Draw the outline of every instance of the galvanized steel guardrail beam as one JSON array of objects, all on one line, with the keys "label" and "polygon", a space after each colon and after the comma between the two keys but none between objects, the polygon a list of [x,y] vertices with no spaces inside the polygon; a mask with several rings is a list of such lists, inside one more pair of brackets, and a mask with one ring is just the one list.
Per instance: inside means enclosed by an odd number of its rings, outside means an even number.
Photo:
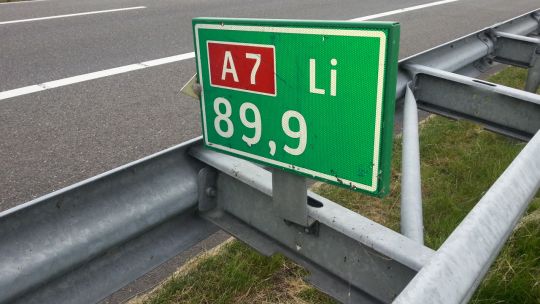
[{"label": "galvanized steel guardrail beam", "polygon": [[516,158],[437,251],[434,256],[420,271],[393,303],[399,304],[412,303],[466,303],[470,298],[493,262],[506,241],[519,221],[540,186],[540,132],[537,133]]},{"label": "galvanized steel guardrail beam", "polygon": [[197,174],[203,165],[194,161],[185,153],[189,147],[198,144],[198,139],[183,144],[105,173],[11,209],[0,213],[0,303],[84,303],[95,302],[195,244],[217,230],[215,226],[195,215],[197,203]]},{"label": "galvanized steel guardrail beam", "polygon": [[465,118],[476,122],[493,131],[524,140],[530,139],[540,127],[540,95],[519,90],[483,81],[458,74],[418,65],[405,65],[409,70],[415,72],[414,89],[414,94],[421,109],[455,118]]},{"label": "galvanized steel guardrail beam", "polygon": [[497,40],[493,33],[496,32],[502,32],[515,35],[525,36],[533,33],[537,33],[539,29],[540,9],[523,15],[476,32],[404,59],[400,61],[400,71],[398,75],[397,90],[396,98],[402,98],[405,94],[405,87],[414,75],[404,67],[412,64],[424,66],[455,73],[471,77],[476,77],[489,70],[492,66],[497,46]]},{"label": "galvanized steel guardrail beam", "polygon": [[[513,163],[456,230],[439,251],[435,252],[421,244],[421,194],[418,190],[419,176],[408,174],[403,176],[411,195],[403,201],[404,223],[412,232],[404,231],[411,239],[394,232],[313,193],[309,193],[309,228],[285,222],[274,212],[271,173],[248,162],[204,150],[200,138],[185,143],[0,213],[0,303],[83,303],[96,302],[217,230],[217,225],[227,230],[263,253],[282,252],[310,270],[312,283],[342,301],[354,299],[375,302],[404,302],[461,303],[468,299],[540,185],[539,154],[539,140],[537,134]],[[448,116],[473,120],[501,133],[527,140],[539,131],[540,103],[537,95],[486,83],[473,78],[490,68],[494,60],[530,67],[526,90],[535,91],[540,83],[537,39],[524,36],[538,31],[540,11],[535,11],[400,61],[397,90],[399,99],[404,96],[409,83],[408,102],[418,101],[418,107]],[[456,256],[471,258],[476,263],[453,273],[448,270],[455,264]],[[414,127],[404,128],[405,145],[414,147],[419,139]],[[484,241],[464,246],[471,230],[482,235]],[[417,170],[418,155],[408,154],[410,169]],[[500,204],[511,208],[511,216],[505,217],[496,210]],[[447,296],[446,282],[451,282],[458,292],[451,296]],[[519,173],[527,176],[525,185],[516,185],[515,178]],[[501,219],[493,226],[491,216]],[[408,126],[415,116],[407,115]],[[414,109],[414,103],[409,103],[408,109]]]},{"label": "galvanized steel guardrail beam", "polygon": [[[211,189],[215,187],[215,206],[211,208],[205,203],[206,212],[201,215],[267,255],[281,252],[311,270],[312,275],[309,279],[315,282],[328,281],[332,277],[333,285],[316,284],[327,293],[340,300],[365,303],[370,302],[389,302],[398,294],[416,273],[431,258],[432,250],[335,203],[309,192],[307,215],[318,224],[308,228],[290,223],[285,225],[273,199],[272,174],[256,165],[246,161],[195,146],[190,152],[194,157],[216,169],[215,181],[208,181],[206,176],[200,180],[201,189],[210,189],[199,193],[214,193]],[[202,197],[199,201],[205,201],[210,198]],[[268,238],[275,241],[269,243]]]}]

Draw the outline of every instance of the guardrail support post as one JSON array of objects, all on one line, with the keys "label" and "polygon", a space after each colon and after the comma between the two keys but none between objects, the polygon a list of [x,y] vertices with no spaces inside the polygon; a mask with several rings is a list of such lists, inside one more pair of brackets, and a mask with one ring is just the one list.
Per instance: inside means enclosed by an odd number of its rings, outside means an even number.
[{"label": "guardrail support post", "polygon": [[532,37],[502,32],[493,30],[491,34],[494,38],[496,42],[496,47],[493,56],[493,60],[503,63],[525,68],[528,68],[528,73],[525,90],[529,92],[535,93],[540,85],[540,62],[537,57],[540,57],[540,39],[536,37]]},{"label": "guardrail support post", "polygon": [[401,232],[409,238],[423,244],[423,228],[422,203],[420,165],[417,104],[409,83],[406,87],[406,92],[404,106],[404,112],[402,148],[401,205]]},{"label": "guardrail support post", "polygon": [[536,59],[532,67],[529,68],[526,83],[525,90],[529,92],[536,93],[540,85],[540,54],[536,53]]}]

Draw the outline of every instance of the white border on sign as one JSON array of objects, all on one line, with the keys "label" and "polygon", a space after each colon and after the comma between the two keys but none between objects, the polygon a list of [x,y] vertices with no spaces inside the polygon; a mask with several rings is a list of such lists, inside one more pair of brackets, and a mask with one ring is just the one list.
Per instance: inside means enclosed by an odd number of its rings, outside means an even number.
[{"label": "white border on sign", "polygon": [[377,91],[376,112],[373,162],[372,181],[372,185],[366,185],[308,169],[296,166],[231,148],[209,142],[208,139],[205,108],[203,81],[200,81],[201,88],[202,112],[204,134],[204,138],[207,145],[215,148],[254,159],[297,171],[306,174],[348,185],[371,192],[377,191],[378,179],[381,132],[383,90],[384,72],[384,67],[386,52],[386,36],[384,32],[375,30],[371,31],[360,30],[342,29],[309,28],[238,25],[204,24],[195,24],[195,33],[198,70],[201,74],[199,79],[203,79],[200,54],[199,29],[227,30],[240,31],[265,32],[317,35],[364,37],[380,38],[379,55],[379,65]]},{"label": "white border on sign", "polygon": [[[274,97],[277,96],[277,81],[275,72],[277,71],[276,63],[276,59],[275,46],[273,45],[258,44],[244,43],[231,42],[219,41],[207,40],[206,46],[207,48],[207,54],[209,54],[208,47],[208,43],[220,44],[241,45],[259,47],[267,48],[271,48],[273,53],[274,69],[274,94],[272,94],[256,91],[243,89],[235,88],[219,85],[212,83],[212,79],[211,74],[209,78],[211,86],[216,87],[233,90],[245,92],[262,95],[270,96]],[[208,66],[210,71],[210,58],[211,57],[207,56]]]}]

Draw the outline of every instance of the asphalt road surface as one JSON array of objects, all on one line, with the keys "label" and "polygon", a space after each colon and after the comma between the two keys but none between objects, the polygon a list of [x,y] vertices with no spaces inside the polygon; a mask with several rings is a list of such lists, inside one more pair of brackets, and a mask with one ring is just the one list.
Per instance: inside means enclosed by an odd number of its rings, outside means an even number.
[{"label": "asphalt road surface", "polygon": [[[196,101],[180,94],[181,87],[195,72],[191,18],[203,16],[346,20],[393,11],[375,20],[388,20],[401,22],[401,40],[400,59],[540,7],[538,0],[448,0],[444,1],[402,0],[338,0],[255,1],[225,0],[217,1],[151,0],[43,0],[0,4],[0,212],[40,196],[195,137],[201,134],[199,108]],[[398,10],[418,6],[412,10]]]},{"label": "asphalt road surface", "polygon": [[[199,109],[196,101],[179,93],[181,87],[195,72],[194,60],[188,55],[186,59],[104,77],[98,74],[96,79],[79,82],[65,81],[55,88],[29,93],[35,85],[167,57],[193,52],[191,21],[193,17],[208,16],[346,20],[429,3],[429,1],[401,0],[330,1],[324,0],[268,1],[250,1],[228,0],[224,1],[122,0],[46,0],[0,4],[0,210],[4,210],[79,181],[200,135]],[[540,7],[538,0],[460,0],[392,14],[376,20],[396,20],[402,24],[400,59],[450,40]],[[8,93],[21,88],[23,93],[18,96],[4,98]]]}]

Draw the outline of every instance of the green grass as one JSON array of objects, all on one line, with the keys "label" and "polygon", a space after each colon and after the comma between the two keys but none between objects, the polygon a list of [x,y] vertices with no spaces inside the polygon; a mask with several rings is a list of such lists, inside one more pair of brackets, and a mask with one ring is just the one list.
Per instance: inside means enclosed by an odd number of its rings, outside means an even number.
[{"label": "green grass", "polygon": [[278,254],[271,257],[262,256],[242,243],[234,241],[227,244],[216,254],[205,259],[186,275],[175,276],[171,279],[150,298],[141,302],[148,303],[301,303],[305,301],[309,303],[332,303],[329,298],[312,288],[307,288],[302,279],[307,273],[300,267]]},{"label": "green grass", "polygon": [[[517,68],[508,68],[499,73],[496,74],[489,78],[489,81],[500,84],[504,84],[506,86],[518,89],[523,89],[525,81],[527,74],[527,69]],[[540,89],[536,93],[540,93]]]},{"label": "green grass", "polygon": [[[540,303],[540,214],[538,208],[538,198],[534,207],[532,206],[528,216],[525,217],[522,223],[508,242],[489,272],[478,290],[472,303]],[[532,209],[536,209],[536,212],[531,213]]]},{"label": "green grass", "polygon": [[[425,234],[425,244],[435,250],[439,247],[523,147],[523,144],[483,130],[472,124],[465,122],[455,122],[437,116],[424,124],[421,134],[422,181]],[[507,243],[471,302],[476,303],[540,303],[540,198],[537,196],[532,203],[524,220]],[[325,185],[319,189],[321,195],[334,199],[338,202],[389,227],[397,230],[399,225],[399,186],[386,198],[380,201],[363,197],[357,194],[331,186]],[[400,164],[399,156],[395,154],[393,167],[395,171]],[[398,178],[398,173],[394,172],[393,180]],[[394,151],[401,152],[398,145]]]},{"label": "green grass", "polygon": [[[424,210],[425,240],[427,246],[437,249],[520,151],[525,144],[483,130],[474,124],[462,121],[453,121],[440,117],[433,117],[422,124],[420,135],[422,167],[422,183]],[[154,304],[161,303],[335,303],[330,298],[300,280],[307,272],[280,255],[265,258],[240,242],[234,241],[221,248],[217,254],[201,261],[194,268],[171,279],[141,302]],[[472,303],[540,303],[540,197],[536,196],[522,221],[515,230],[472,299]],[[316,192],[395,230],[399,230],[399,217],[401,150],[400,140],[396,139],[394,147],[391,195],[383,199],[378,199],[326,184],[317,187]],[[492,77],[490,81],[522,87],[525,73],[519,69],[509,68]]]}]

